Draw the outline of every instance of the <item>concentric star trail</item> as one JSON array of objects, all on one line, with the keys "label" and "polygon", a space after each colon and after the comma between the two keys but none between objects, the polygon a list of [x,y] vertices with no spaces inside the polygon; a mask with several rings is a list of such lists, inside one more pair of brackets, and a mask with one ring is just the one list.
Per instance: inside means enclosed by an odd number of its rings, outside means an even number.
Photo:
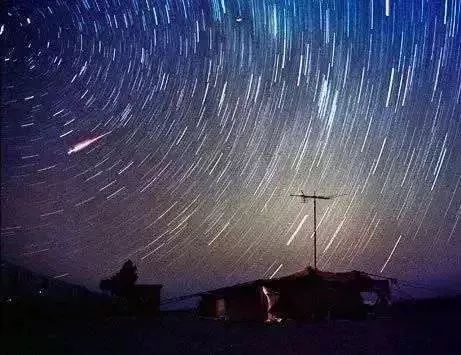
[{"label": "concentric star trail", "polygon": [[318,206],[318,264],[321,269],[338,271],[354,269],[417,280],[459,276],[461,192],[461,0],[392,0],[132,0],[26,1],[8,3],[0,15],[2,133],[2,252],[7,259],[64,280],[95,287],[100,279],[114,272],[128,257],[137,264],[141,282],[164,282],[166,294],[177,294],[263,277],[273,277],[298,270],[312,261],[312,207],[289,198],[291,192],[347,194]]}]

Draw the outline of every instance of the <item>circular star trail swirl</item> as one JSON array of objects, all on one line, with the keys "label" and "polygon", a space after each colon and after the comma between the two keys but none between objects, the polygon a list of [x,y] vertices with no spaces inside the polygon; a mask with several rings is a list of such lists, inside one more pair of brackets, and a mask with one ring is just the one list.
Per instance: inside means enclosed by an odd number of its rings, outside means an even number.
[{"label": "circular star trail swirl", "polygon": [[251,279],[287,274],[307,265],[312,261],[312,203],[302,204],[289,193],[347,194],[318,204],[319,267],[330,271],[355,269],[420,280],[459,273],[460,238],[461,170],[461,1],[243,0],[97,0],[65,1],[12,1],[1,14],[2,192],[2,248],[7,259],[67,280],[95,286],[100,278],[114,272],[128,257],[138,265],[141,281],[165,283],[167,294],[177,294]]}]

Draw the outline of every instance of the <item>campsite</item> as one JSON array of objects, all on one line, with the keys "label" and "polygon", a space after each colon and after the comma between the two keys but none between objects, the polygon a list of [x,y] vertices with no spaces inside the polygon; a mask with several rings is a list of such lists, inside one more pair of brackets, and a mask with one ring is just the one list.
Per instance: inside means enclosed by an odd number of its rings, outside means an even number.
[{"label": "campsite", "polygon": [[[331,308],[335,299],[332,295],[353,295],[360,290],[374,288],[381,296],[381,302],[388,302],[386,290],[395,290],[390,282],[383,282],[357,272],[343,273],[329,273],[308,268],[298,273],[270,280],[258,280],[244,284],[199,293],[187,298],[176,298],[174,302],[182,300],[196,300],[186,308],[167,311],[164,303],[159,312],[140,312],[138,301],[131,310],[119,297],[110,297],[56,280],[45,282],[42,276],[9,264],[2,264],[3,291],[9,291],[10,297],[2,300],[2,354],[111,354],[324,354],[431,354],[436,348],[438,354],[455,354],[461,345],[457,332],[461,310],[461,297],[430,298],[414,300],[393,299],[391,304],[382,304],[377,309],[357,307],[353,297],[340,308]],[[298,307],[287,307],[286,301],[280,307],[268,307],[275,295],[267,297],[262,289],[278,291],[279,300],[284,298],[284,292],[291,296],[296,295],[304,283],[306,289],[317,290],[316,294],[335,291],[326,302],[323,294],[318,303],[295,303]],[[144,299],[146,290],[159,291],[158,284],[151,287],[139,285],[143,292],[135,291]],[[158,299],[141,304],[141,308],[158,306]],[[254,300],[262,300],[266,310],[254,306]]]}]

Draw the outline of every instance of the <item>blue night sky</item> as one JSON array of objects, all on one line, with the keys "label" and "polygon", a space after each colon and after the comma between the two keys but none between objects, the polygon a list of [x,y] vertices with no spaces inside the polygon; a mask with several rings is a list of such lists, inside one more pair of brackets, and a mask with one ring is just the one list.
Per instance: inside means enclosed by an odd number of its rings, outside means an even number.
[{"label": "blue night sky", "polygon": [[427,283],[443,278],[453,283],[461,276],[461,185],[461,0],[402,0],[116,0],[38,1],[10,1],[2,10],[0,21],[2,179],[1,184],[1,230],[3,258],[53,277],[95,288],[100,279],[114,273],[128,257],[137,264],[141,282],[163,282],[166,295],[176,295],[258,278],[286,275],[312,263],[313,203],[302,204],[289,193],[347,194],[318,204],[318,264],[322,270],[340,271],[353,269]]}]

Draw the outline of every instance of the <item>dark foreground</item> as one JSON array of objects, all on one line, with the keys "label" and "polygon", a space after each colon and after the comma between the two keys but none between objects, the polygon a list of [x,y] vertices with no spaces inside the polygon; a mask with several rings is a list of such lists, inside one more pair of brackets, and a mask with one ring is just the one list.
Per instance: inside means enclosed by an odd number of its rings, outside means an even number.
[{"label": "dark foreground", "polygon": [[392,318],[382,319],[369,319],[361,321],[326,321],[315,323],[289,321],[276,325],[268,325],[256,323],[235,323],[198,319],[193,312],[173,312],[163,313],[156,318],[108,317],[89,319],[62,318],[53,320],[24,318],[20,319],[3,319],[2,330],[1,353],[6,354],[197,354],[461,354],[460,316],[459,300],[454,303],[441,306],[428,304],[394,307]]}]

